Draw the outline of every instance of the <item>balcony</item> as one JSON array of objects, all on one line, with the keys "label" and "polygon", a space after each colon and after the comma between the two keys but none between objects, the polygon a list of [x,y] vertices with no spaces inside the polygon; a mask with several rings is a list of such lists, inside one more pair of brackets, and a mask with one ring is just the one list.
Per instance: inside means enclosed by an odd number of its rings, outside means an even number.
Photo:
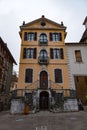
[{"label": "balcony", "polygon": [[38,63],[43,65],[47,65],[49,62],[49,57],[47,56],[43,57],[45,56],[39,56],[38,59]]},{"label": "balcony", "polygon": [[39,39],[39,45],[48,45],[48,40],[46,39]]}]

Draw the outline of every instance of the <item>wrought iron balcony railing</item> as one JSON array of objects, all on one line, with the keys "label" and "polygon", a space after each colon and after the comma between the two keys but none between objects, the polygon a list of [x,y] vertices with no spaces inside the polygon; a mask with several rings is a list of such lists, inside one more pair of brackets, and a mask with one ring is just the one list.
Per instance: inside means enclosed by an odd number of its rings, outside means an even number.
[{"label": "wrought iron balcony railing", "polygon": [[[55,83],[56,82],[54,82],[50,80],[46,81],[49,82],[45,84],[46,86],[40,86],[42,85],[40,80],[38,80],[33,83],[26,86],[25,87],[24,89],[17,89],[13,90],[10,92],[13,98],[14,97],[20,96],[18,97],[23,96],[24,96],[24,93],[33,93],[34,91],[38,91],[39,89],[42,90],[50,90],[52,94],[52,96],[54,96],[56,91],[56,93],[63,93],[64,98],[76,98],[76,90],[71,89],[73,90],[69,89],[64,89],[63,86],[60,85]],[[47,85],[49,87],[46,87]]]},{"label": "wrought iron balcony railing", "polygon": [[49,62],[49,57],[47,56],[39,56],[38,59],[39,64],[48,64]]}]

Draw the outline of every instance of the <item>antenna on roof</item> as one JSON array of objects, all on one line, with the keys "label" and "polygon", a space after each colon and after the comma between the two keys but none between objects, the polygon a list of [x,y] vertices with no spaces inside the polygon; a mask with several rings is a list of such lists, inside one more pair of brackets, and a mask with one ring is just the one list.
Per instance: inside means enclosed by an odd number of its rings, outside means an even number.
[{"label": "antenna on roof", "polygon": [[62,27],[64,25],[62,20],[61,23]]},{"label": "antenna on roof", "polygon": [[23,21],[23,25],[25,25],[25,21]]},{"label": "antenna on roof", "polygon": [[42,15],[42,19],[43,18],[46,16]]}]

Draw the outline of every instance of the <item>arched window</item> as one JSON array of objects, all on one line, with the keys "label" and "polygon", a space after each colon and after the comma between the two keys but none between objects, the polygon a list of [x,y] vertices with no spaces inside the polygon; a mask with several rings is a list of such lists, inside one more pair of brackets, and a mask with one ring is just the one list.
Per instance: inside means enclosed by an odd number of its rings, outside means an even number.
[{"label": "arched window", "polygon": [[48,64],[49,60],[47,51],[45,50],[41,50],[39,56],[39,63],[42,64]]},{"label": "arched window", "polygon": [[39,41],[40,44],[47,44],[47,35],[44,33],[43,32],[40,36]]},{"label": "arched window", "polygon": [[41,50],[40,53],[40,57],[45,58],[47,57],[47,51],[45,50]]}]

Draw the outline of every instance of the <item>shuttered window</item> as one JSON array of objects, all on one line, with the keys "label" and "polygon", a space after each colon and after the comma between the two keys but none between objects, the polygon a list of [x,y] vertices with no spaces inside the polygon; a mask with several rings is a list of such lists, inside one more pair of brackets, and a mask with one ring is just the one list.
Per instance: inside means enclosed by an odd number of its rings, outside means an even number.
[{"label": "shuttered window", "polygon": [[63,48],[50,48],[50,58],[53,59],[64,59],[64,57]]},{"label": "shuttered window", "polygon": [[54,71],[55,75],[55,83],[62,83],[62,70],[60,69],[55,69],[55,73]]},{"label": "shuttered window", "polygon": [[50,33],[49,36],[49,40],[52,41],[62,41],[62,34],[60,33]]},{"label": "shuttered window", "polygon": [[37,51],[36,53],[37,49],[35,48],[24,48],[23,51],[23,58],[25,58],[29,59],[27,58],[32,59],[32,58],[36,59],[36,57]]},{"label": "shuttered window", "polygon": [[33,81],[33,69],[26,69],[25,74],[25,83],[32,83]]},{"label": "shuttered window", "polygon": [[24,35],[24,40],[27,41],[36,41],[37,39],[37,33],[36,32],[32,33],[34,32],[25,32]]}]

